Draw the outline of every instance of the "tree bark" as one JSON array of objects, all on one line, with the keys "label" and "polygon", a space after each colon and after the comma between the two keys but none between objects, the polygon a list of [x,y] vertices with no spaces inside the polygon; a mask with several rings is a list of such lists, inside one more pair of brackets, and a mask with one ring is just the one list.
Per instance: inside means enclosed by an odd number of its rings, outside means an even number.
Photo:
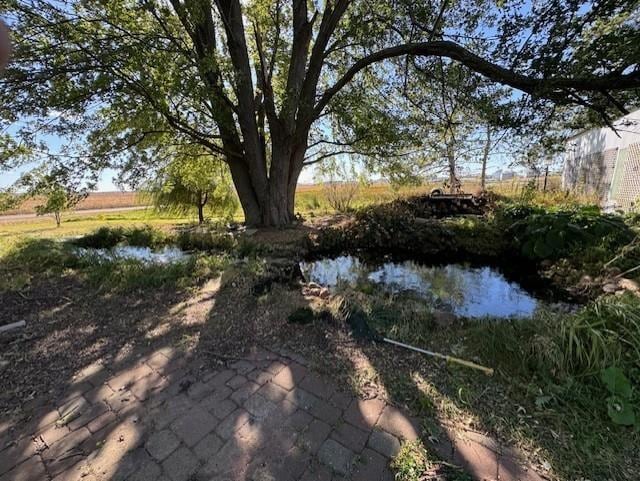
[{"label": "tree bark", "polygon": [[458,187],[457,185],[458,181],[456,174],[456,166],[455,149],[451,143],[447,141],[447,155],[449,175],[449,189],[451,194],[456,194]]},{"label": "tree bark", "polygon": [[481,190],[484,191],[486,186],[486,169],[489,155],[491,148],[491,127],[487,125],[486,140],[483,156],[481,175]]},{"label": "tree bark", "polygon": [[[252,226],[279,227],[291,224],[294,219],[294,208],[295,190],[302,165],[290,171],[281,171],[277,169],[276,175],[270,176],[268,180],[268,194],[262,198],[257,195],[255,186],[252,181],[252,176],[246,165],[230,163],[232,176],[244,215],[246,224]],[[271,164],[290,165],[291,160],[285,162],[282,158],[274,157]]]},{"label": "tree bark", "polygon": [[204,205],[200,204],[198,204],[198,222],[201,226],[204,222]]}]

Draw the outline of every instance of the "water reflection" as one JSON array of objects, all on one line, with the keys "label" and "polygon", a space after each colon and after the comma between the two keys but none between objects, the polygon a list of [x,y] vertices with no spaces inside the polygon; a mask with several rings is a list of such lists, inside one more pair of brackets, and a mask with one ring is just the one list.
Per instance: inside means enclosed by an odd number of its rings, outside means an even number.
[{"label": "water reflection", "polygon": [[117,246],[111,249],[78,248],[77,253],[81,256],[94,256],[100,259],[109,261],[123,259],[130,259],[137,260],[148,263],[163,264],[173,263],[185,259],[188,255],[183,251],[177,247],[167,246],[161,250],[155,251],[148,247],[128,246]]},{"label": "water reflection", "polygon": [[411,292],[423,298],[437,309],[449,311],[456,315],[473,318],[486,317],[531,317],[538,306],[538,301],[516,283],[508,281],[499,271],[490,267],[473,267],[455,264],[440,266],[423,266],[410,261],[399,263],[390,262],[379,266],[371,266],[352,256],[343,256],[333,259],[323,259],[318,261],[301,263],[302,272],[307,280],[324,286],[335,287],[342,283],[355,287],[360,287],[373,284],[390,293]]}]

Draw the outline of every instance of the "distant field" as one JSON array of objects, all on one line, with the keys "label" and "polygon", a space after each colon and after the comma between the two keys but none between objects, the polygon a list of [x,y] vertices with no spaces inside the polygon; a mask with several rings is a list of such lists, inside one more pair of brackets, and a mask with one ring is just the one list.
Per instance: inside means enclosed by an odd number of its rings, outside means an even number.
[{"label": "distant field", "polygon": [[[389,183],[378,182],[358,187],[353,199],[352,207],[361,207],[367,205],[387,202],[397,198],[426,194],[435,188],[442,188],[442,182],[428,182],[419,186],[405,187],[394,189]],[[299,185],[297,192],[296,201],[296,211],[304,213],[312,212],[319,213],[333,213],[332,209],[327,201],[327,188],[320,184]],[[502,181],[488,181],[486,185],[487,189],[506,196],[519,196],[528,183],[529,179],[515,178]],[[462,191],[469,193],[477,193],[480,189],[480,183],[478,178],[462,179]],[[561,179],[559,175],[548,177],[547,188],[548,192],[561,190]],[[542,178],[538,183],[538,188],[542,190]]]},{"label": "distant field", "polygon": [[[368,185],[359,187],[353,202],[354,206],[359,206],[387,201],[400,197],[427,193],[435,187],[441,187],[440,183],[426,183],[420,186],[395,189],[387,183],[381,182],[376,182]],[[145,200],[136,192],[93,192],[80,202],[74,211],[125,208],[147,205]],[[297,203],[297,210],[304,212],[312,210],[331,210],[325,201],[326,194],[323,185],[317,184],[303,184],[298,186]],[[518,193],[528,181],[524,179],[515,179],[498,182],[489,182],[488,187],[498,192],[510,195]],[[0,215],[35,214],[35,206],[42,202],[40,198],[33,198],[26,201],[18,208],[2,212]],[[479,179],[465,179],[463,183],[463,189],[467,192],[473,192],[479,189]],[[549,189],[556,189],[560,187],[560,176],[549,177],[548,185]]]},{"label": "distant field", "polygon": [[163,229],[170,229],[177,225],[193,222],[194,218],[160,214],[151,209],[143,209],[132,211],[84,214],[72,213],[63,214],[61,226],[57,228],[54,221],[50,216],[36,217],[8,222],[0,222],[0,254],[3,246],[24,237],[57,238],[71,237],[85,234],[104,226],[113,227],[119,226],[126,227],[149,225]]},{"label": "distant field", "polygon": [[[109,209],[116,208],[131,207],[144,205],[144,200],[140,198],[139,194],[135,192],[95,192],[90,194],[78,204],[75,210]],[[3,212],[2,215],[29,214],[35,213],[35,206],[40,204],[42,200],[36,197],[25,201],[21,206],[15,209]]]},{"label": "distant field", "polygon": [[[102,226],[118,226],[151,225],[161,228],[170,228],[176,225],[197,222],[197,217],[194,211],[191,215],[180,215],[157,212],[152,208],[114,212],[85,212],[94,209],[124,209],[142,205],[135,193],[93,193],[83,203],[81,211],[63,213],[61,227],[57,228],[51,216],[12,219],[6,218],[0,222],[0,244],[9,239],[25,236],[34,237],[65,237],[85,234]],[[387,183],[375,183],[358,187],[351,204],[352,208],[386,202],[398,198],[427,193],[441,184],[431,183],[416,187],[406,187],[395,190]],[[332,214],[335,212],[328,200],[326,185],[301,185],[298,189],[295,211],[308,218],[318,215]],[[522,179],[508,181],[489,183],[488,187],[493,191],[509,196],[519,196],[527,182]],[[564,195],[559,190],[559,177],[549,178],[548,189],[554,192],[543,196],[550,205],[562,201]],[[478,189],[478,181],[471,179],[463,183],[463,191],[472,192]],[[239,208],[233,217],[238,221],[243,221],[242,213]],[[23,206],[22,211],[13,213],[34,213],[27,206]]]}]

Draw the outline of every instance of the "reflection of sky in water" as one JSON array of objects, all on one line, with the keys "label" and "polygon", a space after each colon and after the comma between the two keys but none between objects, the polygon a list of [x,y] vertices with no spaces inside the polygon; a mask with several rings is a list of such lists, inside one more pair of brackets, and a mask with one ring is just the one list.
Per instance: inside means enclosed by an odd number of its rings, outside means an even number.
[{"label": "reflection of sky in water", "polygon": [[78,249],[79,255],[94,255],[99,258],[107,260],[126,259],[134,259],[149,263],[166,264],[179,261],[187,257],[187,254],[177,247],[166,246],[162,250],[154,251],[149,247],[127,246],[117,246],[111,249]]},{"label": "reflection of sky in water", "polygon": [[394,263],[387,263],[379,267],[371,267],[361,263],[358,259],[348,256],[343,256],[335,259],[326,259],[314,262],[301,264],[302,270],[308,280],[323,285],[332,287],[342,282],[355,286],[366,281],[373,282],[389,292],[411,291],[419,295],[439,309],[449,310],[457,315],[469,317],[526,317],[533,315],[538,302],[517,284],[506,280],[501,273],[489,267],[474,268],[461,265],[431,266],[422,266],[412,262]]}]

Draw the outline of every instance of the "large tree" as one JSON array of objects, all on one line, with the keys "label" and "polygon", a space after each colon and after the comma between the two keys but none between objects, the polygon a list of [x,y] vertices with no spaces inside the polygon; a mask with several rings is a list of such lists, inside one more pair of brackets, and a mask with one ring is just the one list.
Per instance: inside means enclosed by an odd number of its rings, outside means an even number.
[{"label": "large tree", "polygon": [[[385,82],[402,74],[403,58],[420,57],[427,62],[442,58],[453,60],[490,80],[516,89],[537,101],[587,106],[605,114],[611,106],[624,111],[631,92],[640,86],[637,0],[542,0],[534,3],[517,0],[448,0],[416,2],[409,0],[97,0],[3,0],[2,12],[14,34],[15,56],[0,84],[0,100],[5,127],[1,158],[11,167],[20,158],[55,156],[85,171],[119,166],[130,180],[177,145],[197,144],[226,159],[248,224],[283,225],[292,221],[296,183],[304,165],[367,139],[368,148],[397,141],[385,121],[403,119],[403,112],[393,105],[381,105],[375,92],[385,88]],[[47,152],[45,133],[67,137],[62,146]],[[336,124],[357,136],[338,140],[331,133]]]}]

